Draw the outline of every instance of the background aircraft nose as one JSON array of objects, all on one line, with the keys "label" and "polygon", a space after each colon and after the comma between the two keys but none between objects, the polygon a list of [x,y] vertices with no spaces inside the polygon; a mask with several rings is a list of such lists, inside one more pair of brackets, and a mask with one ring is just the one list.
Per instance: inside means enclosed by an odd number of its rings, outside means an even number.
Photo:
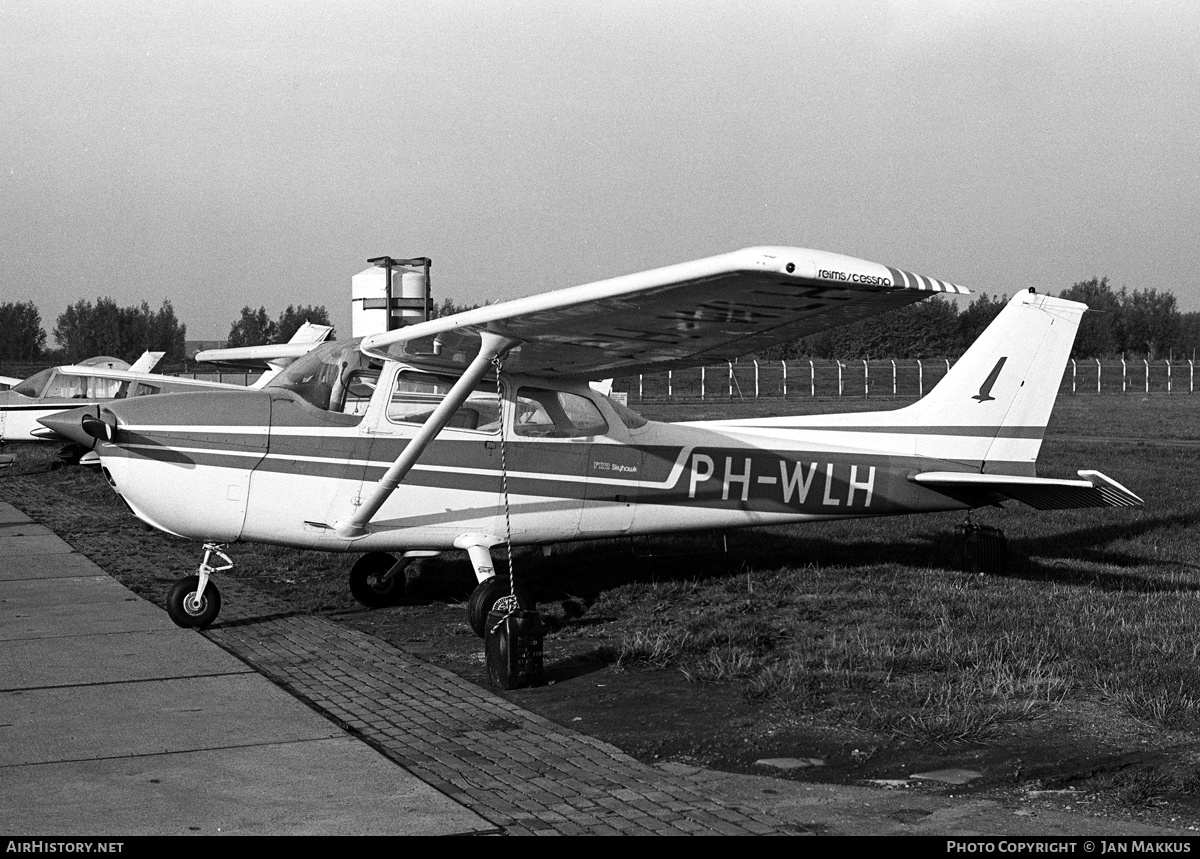
[{"label": "background aircraft nose", "polygon": [[38,422],[54,432],[56,436],[66,441],[77,443],[90,450],[95,446],[96,439],[84,431],[82,421],[85,416],[90,416],[95,418],[99,417],[99,405],[91,405],[52,414],[38,419]]}]

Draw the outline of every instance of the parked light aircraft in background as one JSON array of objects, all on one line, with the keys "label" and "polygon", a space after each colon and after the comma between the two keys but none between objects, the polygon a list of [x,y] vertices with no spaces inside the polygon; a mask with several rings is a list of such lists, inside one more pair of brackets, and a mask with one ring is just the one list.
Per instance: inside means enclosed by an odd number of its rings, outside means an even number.
[{"label": "parked light aircraft in background", "polygon": [[966,293],[962,287],[839,254],[785,247],[758,247],[471,310],[356,340],[324,344],[285,369],[264,390],[164,396],[104,405],[55,419],[96,440],[106,477],[140,519],[164,531],[206,543],[199,573],[179,580],[167,600],[176,624],[201,627],[216,619],[221,600],[209,574],[232,565],[223,546],[239,540],[361,554],[350,573],[351,590],[365,604],[388,604],[402,593],[406,561],[455,548],[467,551],[479,583],[468,604],[468,620],[480,635],[489,609],[519,606],[520,592],[494,573],[493,548],[597,538],[976,508],[1014,499],[1039,509],[1139,505],[1139,497],[1096,471],[1080,471],[1080,479],[1040,479],[1035,463],[1084,305],[1027,291],[1018,293],[931,393],[895,411],[677,423],[650,422],[588,386],[589,380],[719,362],[913,303],[937,292]]},{"label": "parked light aircraft in background", "polygon": [[112,357],[96,357],[76,364],[49,368],[17,382],[8,391],[0,391],[0,441],[37,441],[57,438],[37,422],[42,417],[87,403],[118,396],[137,395],[136,380],[146,376],[159,381],[167,377],[150,373],[165,353],[147,351],[132,365]]},{"label": "parked light aircraft in background", "polygon": [[[65,441],[65,437],[39,422],[45,417],[84,405],[164,393],[240,389],[239,385],[151,373],[165,353],[146,351],[133,365],[108,357],[90,359],[78,365],[51,367],[19,382],[8,391],[0,391],[0,442]],[[211,351],[205,353],[217,360],[227,353],[239,361],[251,360],[249,365],[267,369],[267,373],[255,383],[259,388],[269,382],[271,377],[298,356],[312,349],[328,335],[331,326],[305,323],[287,344]]]}]

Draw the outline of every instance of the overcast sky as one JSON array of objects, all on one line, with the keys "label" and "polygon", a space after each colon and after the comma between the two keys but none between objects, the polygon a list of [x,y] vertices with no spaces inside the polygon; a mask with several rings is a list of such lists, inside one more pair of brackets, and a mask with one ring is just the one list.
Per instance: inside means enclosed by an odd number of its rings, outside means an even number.
[{"label": "overcast sky", "polygon": [[759,244],[795,245],[851,254],[996,294],[1031,286],[1055,293],[1079,280],[1107,275],[1116,287],[1173,289],[1183,310],[1200,310],[1200,280],[1194,276],[1200,191],[1200,4],[1193,0],[772,2],[460,2],[3,0],[0,11],[0,301],[35,301],[48,333],[67,304],[108,295],[124,306],[170,298],[191,339],[225,337],[243,305],[264,306],[273,317],[289,304],[324,304],[342,333],[349,335],[349,281],[373,256],[431,256],[434,296],[471,303],[516,297]]}]

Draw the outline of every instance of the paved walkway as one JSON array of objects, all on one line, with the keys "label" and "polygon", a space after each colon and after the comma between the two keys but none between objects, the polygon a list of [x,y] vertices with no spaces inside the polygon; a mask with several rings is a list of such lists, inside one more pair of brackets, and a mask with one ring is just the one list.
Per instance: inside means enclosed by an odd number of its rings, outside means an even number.
[{"label": "paved walkway", "polygon": [[57,537],[5,503],[0,503],[0,782],[0,830],[10,835],[269,834],[472,834],[498,831],[493,825],[359,741],[202,636],[175,627],[161,609],[138,598]]},{"label": "paved walkway", "polygon": [[55,834],[231,832],[598,834],[760,834],[803,831],[771,816],[707,799],[690,779],[640,764],[611,745],[560,727],[381,641],[319,617],[289,615],[287,607],[225,577],[225,605],[219,623],[203,634],[177,629],[161,609],[141,600],[45,528],[0,501],[0,675],[0,830]]},{"label": "paved walkway", "polygon": [[204,633],[322,714],[459,803],[476,812],[508,834],[764,834],[796,830],[766,814],[725,806],[700,794],[692,783],[639,763],[614,746],[561,727],[444,670],[421,661],[380,640],[316,616],[259,615],[239,598],[226,600],[220,623]]}]

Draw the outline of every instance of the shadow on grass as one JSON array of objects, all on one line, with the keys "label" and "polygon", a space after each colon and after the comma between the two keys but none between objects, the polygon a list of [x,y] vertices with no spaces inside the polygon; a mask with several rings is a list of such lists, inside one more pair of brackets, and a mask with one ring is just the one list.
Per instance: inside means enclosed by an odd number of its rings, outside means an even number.
[{"label": "shadow on grass", "polygon": [[[1105,548],[1115,543],[1144,539],[1159,531],[1171,532],[1195,527],[1200,521],[1200,512],[1187,512],[1120,523],[1109,523],[1066,532],[1014,541],[1017,551],[1010,551],[1010,576],[1068,584],[1086,585],[1108,591],[1163,592],[1200,592],[1200,583],[1180,580],[1177,574],[1180,568],[1200,573],[1200,565],[1174,558],[1165,558],[1155,553],[1141,555]],[[1147,574],[1143,572],[1127,573],[1116,570],[1079,569],[1070,563],[1081,561],[1110,567],[1131,569],[1160,566],[1169,569],[1164,575]]]},{"label": "shadow on grass", "polygon": [[579,654],[544,666],[543,673],[543,678],[547,683],[560,682],[577,679],[607,669],[613,662],[606,656],[601,648],[589,653]]},{"label": "shadow on grass", "polygon": [[[857,523],[840,523],[822,535],[820,525],[728,532],[728,551],[706,551],[714,546],[713,535],[682,535],[663,538],[654,555],[639,554],[628,537],[568,544],[546,557],[538,549],[520,548],[513,553],[518,582],[537,602],[577,601],[589,606],[602,592],[625,585],[701,581],[737,573],[807,567],[859,569],[889,563],[924,569],[958,570],[956,528],[963,514],[942,514],[942,522],[914,526],[912,519],[862,520]],[[1024,515],[1009,524],[1009,577],[1086,586],[1108,591],[1189,592],[1200,590],[1200,584],[1179,579],[1180,569],[1200,571],[1200,565],[1163,557],[1148,550],[1144,555],[1115,547],[1120,544],[1144,540],[1158,533],[1177,533],[1200,526],[1200,512],[1192,511],[1070,528],[1070,523],[1052,533],[1013,537]],[[417,591],[423,599],[464,601],[476,583],[465,559],[449,555],[423,562]],[[505,573],[507,560],[498,554],[498,572]],[[1157,567],[1165,568],[1161,575],[1145,571]],[[1095,565],[1111,568],[1097,571]]]}]

